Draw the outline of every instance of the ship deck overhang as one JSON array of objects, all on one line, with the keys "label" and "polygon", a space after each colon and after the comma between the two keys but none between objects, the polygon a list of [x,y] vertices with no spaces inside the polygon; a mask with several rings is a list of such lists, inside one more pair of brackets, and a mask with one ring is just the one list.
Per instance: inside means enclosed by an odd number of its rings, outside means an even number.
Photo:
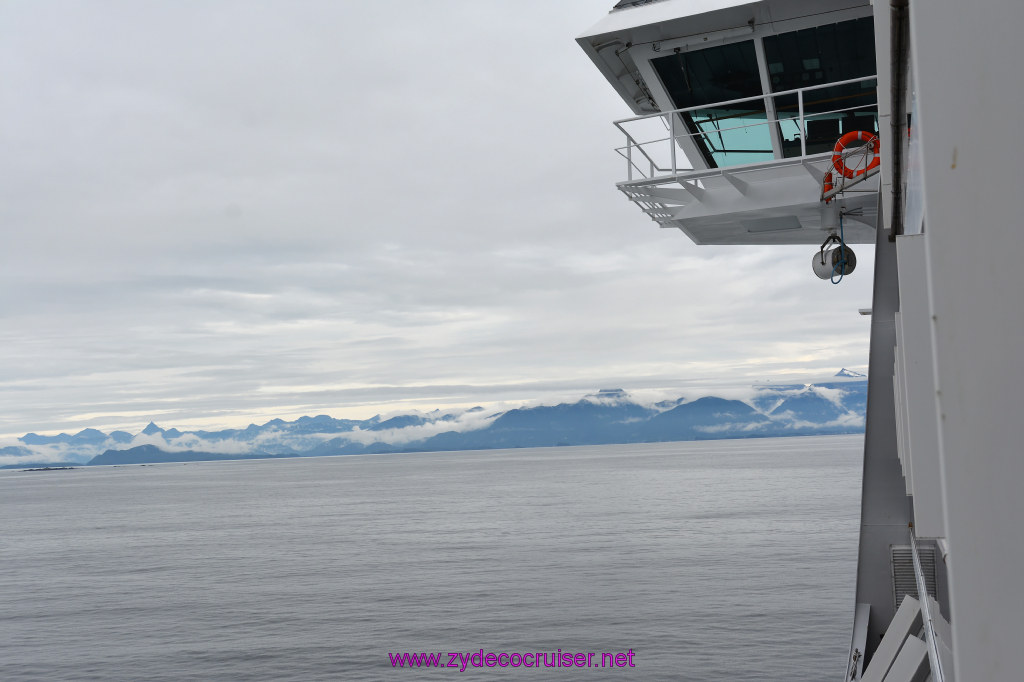
[{"label": "ship deck overhang", "polygon": [[728,168],[680,171],[670,175],[619,182],[616,187],[663,228],[679,228],[698,245],[819,244],[838,227],[838,213],[842,213],[845,242],[874,244],[877,215],[878,177],[874,176],[847,191],[830,206],[821,201],[823,177],[833,168],[830,153],[811,156]]}]

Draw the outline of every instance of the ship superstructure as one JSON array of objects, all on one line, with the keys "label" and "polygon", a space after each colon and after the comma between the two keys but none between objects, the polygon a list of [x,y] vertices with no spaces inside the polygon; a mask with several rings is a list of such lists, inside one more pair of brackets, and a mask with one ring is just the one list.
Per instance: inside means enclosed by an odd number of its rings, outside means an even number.
[{"label": "ship superstructure", "polygon": [[[1024,567],[1024,447],[1016,396],[1024,382],[1024,281],[1017,276],[1017,254],[1024,251],[1024,227],[1013,208],[1019,172],[1013,160],[1019,139],[1012,116],[1024,102],[1024,52],[1015,33],[1024,27],[1024,3],[1014,0],[891,0],[624,0],[577,41],[635,114],[614,124],[623,132],[620,190],[660,227],[680,229],[697,244],[807,244],[816,275],[837,282],[856,265],[850,244],[875,243],[874,291],[872,324],[859,560],[849,659],[836,665],[846,680],[1020,681],[1024,666],[1017,662],[1024,598],[1019,577]],[[808,273],[808,286],[823,286]]]}]

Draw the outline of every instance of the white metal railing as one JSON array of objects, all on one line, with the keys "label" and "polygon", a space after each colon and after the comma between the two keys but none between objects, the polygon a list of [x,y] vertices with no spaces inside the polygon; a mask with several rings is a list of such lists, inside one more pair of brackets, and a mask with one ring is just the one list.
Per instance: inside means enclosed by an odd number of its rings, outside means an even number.
[{"label": "white metal railing", "polygon": [[[685,138],[697,139],[705,137],[712,152],[725,150],[714,150],[709,138],[726,132],[744,129],[766,127],[766,140],[770,140],[770,145],[762,150],[745,150],[749,153],[762,153],[776,160],[786,158],[781,145],[781,136],[773,135],[771,125],[795,124],[800,143],[800,157],[807,156],[807,121],[862,110],[877,109],[877,103],[872,103],[807,114],[804,106],[806,93],[829,88],[878,80],[876,75],[826,83],[807,87],[650,114],[615,121],[614,125],[626,136],[626,145],[614,149],[626,160],[628,181],[633,181],[637,174],[643,179],[652,179],[662,176],[673,176],[690,168],[680,168],[678,161],[679,140]],[[684,114],[753,102],[763,102],[765,119],[726,128],[716,127],[712,130],[702,130],[691,132],[683,121]],[[775,101],[779,98],[793,95],[797,97],[797,116],[779,118],[775,110]],[[666,135],[648,139],[638,139],[637,129],[658,119]],[[751,113],[762,113],[759,109]],[[770,113],[775,114],[774,118],[769,117]],[[708,123],[710,119],[698,123]]]},{"label": "white metal railing", "polygon": [[945,677],[938,651],[938,636],[935,631],[933,616],[926,585],[918,553],[917,540],[914,532],[911,528],[910,539],[915,576],[921,607],[929,662],[932,682],[944,682]]}]

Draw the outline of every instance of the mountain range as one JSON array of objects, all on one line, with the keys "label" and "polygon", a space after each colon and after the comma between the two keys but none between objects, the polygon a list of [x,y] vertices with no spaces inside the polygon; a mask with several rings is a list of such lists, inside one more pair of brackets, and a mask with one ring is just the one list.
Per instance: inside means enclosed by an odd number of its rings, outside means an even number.
[{"label": "mountain range", "polygon": [[863,375],[843,368],[832,380],[810,384],[763,384],[754,386],[747,401],[709,395],[691,399],[683,398],[642,405],[621,389],[604,389],[572,403],[526,407],[491,413],[478,406],[467,410],[399,414],[385,419],[379,416],[364,420],[338,419],[325,415],[305,416],[292,421],[274,419],[260,425],[216,431],[164,429],[151,422],[138,434],[87,429],[74,434],[42,435],[30,433],[18,439],[19,444],[0,448],[0,461],[17,460],[5,468],[69,464],[122,464],[251,458],[487,449],[853,433],[863,431],[867,383]]}]

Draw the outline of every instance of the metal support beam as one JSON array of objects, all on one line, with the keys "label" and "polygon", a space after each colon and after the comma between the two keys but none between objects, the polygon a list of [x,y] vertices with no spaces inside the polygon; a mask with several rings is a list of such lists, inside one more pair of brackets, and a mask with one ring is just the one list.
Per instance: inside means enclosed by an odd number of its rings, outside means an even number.
[{"label": "metal support beam", "polygon": [[819,169],[805,160],[801,165],[808,174],[820,185],[823,183],[826,171]]},{"label": "metal support beam", "polygon": [[728,182],[742,195],[746,195],[749,191],[749,185],[746,181],[741,180],[731,173],[723,171],[721,176]]},{"label": "metal support beam", "polygon": [[702,201],[706,194],[706,191],[695,184],[680,180],[678,183],[682,188],[688,192],[698,201]]},{"label": "metal support beam", "polygon": [[895,313],[899,306],[897,263],[895,243],[889,242],[883,227],[876,230],[875,264],[871,324],[870,354],[861,513],[861,523],[855,604],[871,604],[866,647],[866,665],[870,665],[873,654],[895,613],[890,562],[890,545],[905,545],[912,514],[896,449],[896,428],[892,370],[895,356]]}]

